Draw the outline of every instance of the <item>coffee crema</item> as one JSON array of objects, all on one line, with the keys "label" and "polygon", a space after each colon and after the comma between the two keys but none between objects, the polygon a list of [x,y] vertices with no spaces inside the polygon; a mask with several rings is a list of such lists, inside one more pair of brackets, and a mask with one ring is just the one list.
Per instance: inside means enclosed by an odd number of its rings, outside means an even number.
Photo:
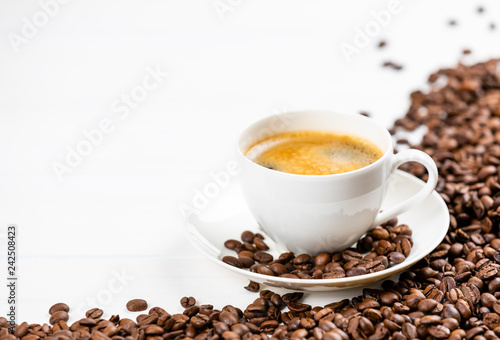
[{"label": "coffee crema", "polygon": [[295,174],[310,175],[325,175],[343,173],[359,169],[372,163],[382,157],[383,153],[375,144],[361,137],[336,134],[331,132],[307,130],[280,133],[255,143],[246,150],[245,155],[252,161],[262,166],[278,171]]}]

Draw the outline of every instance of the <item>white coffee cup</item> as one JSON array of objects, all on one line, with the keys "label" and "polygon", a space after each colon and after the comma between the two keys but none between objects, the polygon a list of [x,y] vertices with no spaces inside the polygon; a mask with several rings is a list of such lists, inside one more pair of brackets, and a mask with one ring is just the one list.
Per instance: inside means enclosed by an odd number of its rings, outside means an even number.
[{"label": "white coffee cup", "polygon": [[[436,186],[438,175],[437,167],[431,157],[422,151],[409,149],[394,154],[391,136],[387,130],[372,119],[356,114],[349,115],[323,111],[303,111],[287,113],[269,117],[256,122],[243,131],[238,142],[238,157],[241,165],[240,180],[243,193],[249,208],[262,229],[268,235],[284,250],[311,254],[339,251],[350,246],[369,230],[393,218],[419,204],[429,196]],[[297,130],[316,130],[361,137],[375,143],[383,152],[383,156],[372,164],[351,172],[327,175],[306,175],[292,174],[269,169],[250,160],[244,154],[249,147],[258,141],[279,133]],[[412,161],[420,163],[427,169],[428,179],[422,189],[407,199],[381,212],[379,211],[385,195],[390,177],[401,164]]]}]

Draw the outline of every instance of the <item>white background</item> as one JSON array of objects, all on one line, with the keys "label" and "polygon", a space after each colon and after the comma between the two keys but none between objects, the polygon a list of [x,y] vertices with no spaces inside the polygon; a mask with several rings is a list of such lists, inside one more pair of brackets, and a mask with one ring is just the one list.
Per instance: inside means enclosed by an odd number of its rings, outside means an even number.
[{"label": "white background", "polygon": [[[183,296],[195,296],[200,303],[210,303],[220,308],[229,303],[243,308],[257,297],[242,288],[248,283],[200,256],[186,239],[180,205],[191,205],[197,192],[213,181],[209,174],[223,170],[233,158],[236,137],[244,127],[256,119],[292,109],[323,109],[349,113],[365,111],[388,127],[408,109],[410,91],[426,88],[427,75],[441,67],[451,67],[461,61],[469,63],[500,56],[500,28],[491,31],[488,25],[500,16],[500,3],[493,1],[402,1],[382,28],[373,15],[387,9],[389,1],[297,1],[231,0],[177,1],[143,0],[139,1],[53,0],[28,1],[2,0],[0,7],[0,311],[0,316],[7,313],[6,229],[11,222],[18,225],[18,321],[47,322],[49,306],[63,300],[73,308],[70,322],[83,316],[80,309],[102,307],[107,315],[135,316],[124,309],[127,300],[140,297],[173,313],[182,310],[178,301]],[[86,140],[84,132],[96,129],[102,121],[112,122],[114,130],[108,133],[59,180],[53,164],[66,164],[67,153]],[[126,117],[112,107],[124,96],[139,90],[148,68],[169,72]],[[235,178],[210,203],[229,216],[235,204],[224,206],[239,191]],[[306,295],[305,302],[321,305],[360,293],[360,288],[349,291]],[[374,29],[349,63],[340,48],[342,44],[354,45],[356,37],[368,27]],[[405,66],[400,72],[380,66],[387,59]],[[376,48],[380,40],[388,41],[385,49]],[[466,47],[474,52],[465,58],[461,52]],[[214,5],[225,6],[226,12],[218,12]],[[484,6],[484,14],[476,12],[479,5]],[[458,25],[447,25],[452,18]]]}]

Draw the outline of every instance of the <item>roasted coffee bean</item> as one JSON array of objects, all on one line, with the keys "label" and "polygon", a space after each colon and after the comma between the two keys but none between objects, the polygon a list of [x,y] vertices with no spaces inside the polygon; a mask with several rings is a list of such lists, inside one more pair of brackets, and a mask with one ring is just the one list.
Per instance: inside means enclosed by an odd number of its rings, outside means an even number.
[{"label": "roasted coffee bean", "polygon": [[392,292],[383,292],[379,297],[380,302],[384,305],[392,306],[394,303],[400,300],[399,296],[396,293]]},{"label": "roasted coffee bean", "polygon": [[61,321],[63,321],[65,322],[69,320],[69,316],[67,312],[63,310],[59,310],[61,311],[57,311],[52,314],[49,320],[49,322],[51,325],[55,325],[57,323]]},{"label": "roasted coffee bean", "polygon": [[222,258],[222,261],[230,265],[238,268],[242,268],[243,266],[241,261],[237,258],[233,256],[227,255]]},{"label": "roasted coffee bean", "polygon": [[262,264],[266,264],[272,261],[273,260],[273,256],[271,254],[261,251],[257,251],[254,255],[254,260]]},{"label": "roasted coffee bean", "polygon": [[406,258],[404,254],[397,252],[392,252],[388,254],[387,257],[390,262],[398,264],[403,262],[405,259]]},{"label": "roasted coffee bean", "polygon": [[371,299],[361,302],[357,307],[357,309],[361,312],[365,310],[366,309],[372,309],[379,308],[380,306],[380,305],[376,300],[372,300]]},{"label": "roasted coffee bean", "polygon": [[462,317],[462,318],[467,319],[471,317],[472,313],[472,312],[468,303],[468,302],[463,299],[460,299],[456,302],[455,307],[459,312]]},{"label": "roasted coffee bean", "polygon": [[347,269],[346,275],[347,277],[354,276],[364,275],[368,273],[368,270],[362,266],[356,266],[358,267],[354,267],[348,270]]},{"label": "roasted coffee bean", "polygon": [[222,311],[219,316],[219,320],[229,326],[229,327],[237,323],[238,323],[238,316],[230,312],[226,311]]},{"label": "roasted coffee bean", "polygon": [[182,297],[180,301],[181,306],[186,309],[187,308],[194,306],[196,303],[196,299],[193,297]]},{"label": "roasted coffee bean", "polygon": [[242,244],[240,241],[232,239],[225,241],[224,246],[230,250],[241,249],[243,245]]},{"label": "roasted coffee bean", "polygon": [[417,305],[418,310],[419,310],[425,313],[431,312],[438,304],[439,303],[435,300],[431,299],[422,299],[424,300],[420,300]]},{"label": "roasted coffee bean", "polygon": [[270,276],[275,276],[275,273],[268,267],[265,265],[261,264],[257,266],[257,273]]},{"label": "roasted coffee bean", "polygon": [[432,325],[428,327],[428,333],[433,337],[437,339],[444,339],[448,338],[451,332],[450,331],[448,328],[442,325]]},{"label": "roasted coffee bean", "polygon": [[54,314],[56,312],[60,311],[69,312],[69,306],[64,303],[57,303],[50,307],[49,312],[50,315]]},{"label": "roasted coffee bean", "polygon": [[89,309],[85,314],[87,318],[98,319],[103,315],[103,310],[98,308],[91,308],[93,309]]},{"label": "roasted coffee bean", "polygon": [[257,249],[262,251],[267,250],[269,249],[268,245],[260,238],[255,238],[254,241],[255,246]]},{"label": "roasted coffee bean", "polygon": [[126,305],[127,309],[130,311],[136,312],[137,311],[143,311],[147,309],[148,307],[148,305],[146,301],[142,299],[133,299],[129,301],[128,301]]},{"label": "roasted coffee bean", "polygon": [[242,232],[241,236],[241,240],[244,242],[254,243],[255,234],[252,232],[247,230],[247,231]]},{"label": "roasted coffee bean", "polygon": [[289,301],[291,302],[287,302],[286,304],[290,311],[301,313],[299,312],[305,312],[310,310],[311,308],[311,306],[310,305]]},{"label": "roasted coffee bean", "polygon": [[260,286],[257,282],[251,281],[250,281],[248,285],[244,288],[251,292],[258,292],[260,288]]},{"label": "roasted coffee bean", "polygon": [[238,258],[243,268],[250,268],[255,263],[253,259],[253,258],[241,255],[241,251],[239,255],[238,253]]}]

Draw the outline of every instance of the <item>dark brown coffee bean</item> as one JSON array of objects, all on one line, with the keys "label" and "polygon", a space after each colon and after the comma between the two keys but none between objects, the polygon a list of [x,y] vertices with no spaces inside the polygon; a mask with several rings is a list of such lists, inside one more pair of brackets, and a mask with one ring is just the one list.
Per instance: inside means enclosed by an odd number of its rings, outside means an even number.
[{"label": "dark brown coffee bean", "polygon": [[161,335],[164,333],[164,329],[162,327],[155,325],[148,325],[144,330],[145,334],[148,335]]},{"label": "dark brown coffee bean", "polygon": [[24,322],[15,328],[14,335],[19,338],[21,338],[28,334],[29,330],[29,326],[27,322]]},{"label": "dark brown coffee bean", "polygon": [[243,268],[250,268],[255,263],[253,259],[249,257],[245,256],[241,256],[241,251],[239,255],[238,253],[238,258],[240,261]]},{"label": "dark brown coffee bean", "polygon": [[420,300],[417,305],[418,310],[423,311],[421,312],[427,313],[433,310],[438,304],[439,303],[435,300],[431,299],[422,299],[424,300]]},{"label": "dark brown coffee bean", "polygon": [[364,275],[368,273],[367,269],[361,266],[356,266],[358,267],[354,267],[348,270],[347,269],[346,276],[348,277],[355,276]]},{"label": "dark brown coffee bean", "polygon": [[234,250],[238,248],[242,248],[243,245],[242,244],[240,241],[232,239],[225,241],[224,246],[229,249]]},{"label": "dark brown coffee bean", "polygon": [[405,336],[409,339],[413,339],[418,338],[418,335],[416,326],[408,322],[405,322],[402,326],[402,331]]},{"label": "dark brown coffee bean", "polygon": [[322,254],[318,254],[314,259],[314,265],[317,266],[325,265],[331,261],[331,256],[327,253],[320,253]]},{"label": "dark brown coffee bean", "polygon": [[87,318],[98,319],[103,315],[103,310],[98,308],[93,308],[86,311],[85,315]]},{"label": "dark brown coffee bean", "polygon": [[451,331],[455,330],[456,329],[460,326],[460,324],[457,319],[453,318],[446,318],[442,320],[442,325],[449,329]]},{"label": "dark brown coffee bean", "polygon": [[312,260],[311,256],[307,254],[301,254],[297,256],[296,256],[293,261],[293,264],[297,266],[298,265],[300,265],[308,263]]},{"label": "dark brown coffee bean", "polygon": [[494,293],[498,290],[500,289],[500,277],[497,277],[493,279],[488,283],[488,290],[490,293]]},{"label": "dark brown coffee bean", "polygon": [[398,295],[393,292],[385,292],[381,294],[379,298],[381,303],[384,305],[392,306],[395,302],[399,301],[399,299]]},{"label": "dark brown coffee bean", "polygon": [[194,306],[196,304],[196,300],[195,298],[190,296],[191,297],[185,297],[181,298],[180,303],[182,307],[186,309],[187,308]]},{"label": "dark brown coffee bean", "polygon": [[217,321],[213,321],[212,324],[214,328],[214,330],[217,334],[221,335],[225,332],[230,330],[230,329],[227,323],[220,321],[222,322]]},{"label": "dark brown coffee bean", "polygon": [[130,311],[134,312],[139,311],[143,311],[147,309],[148,307],[148,305],[146,301],[142,299],[133,299],[129,301],[128,301],[126,305],[127,309]]},{"label": "dark brown coffee bean", "polygon": [[259,283],[253,281],[249,281],[249,284],[243,288],[251,292],[258,292],[260,288],[260,287]]},{"label": "dark brown coffee bean", "polygon": [[406,257],[405,258],[404,254],[397,252],[392,252],[388,254],[387,257],[390,262],[398,264],[403,262],[404,261]]},{"label": "dark brown coffee bean", "polygon": [[269,249],[268,245],[261,239],[259,238],[255,238],[254,241],[255,246],[257,249],[262,251],[267,250]]},{"label": "dark brown coffee bean", "polygon": [[370,233],[373,237],[374,239],[379,240],[388,240],[389,238],[389,232],[384,228],[380,226],[375,227]]},{"label": "dark brown coffee bean", "polygon": [[252,232],[247,230],[247,231],[242,232],[241,236],[241,240],[244,242],[254,243],[255,234]]},{"label": "dark brown coffee bean", "polygon": [[227,255],[222,258],[222,260],[223,262],[235,267],[240,268],[244,267],[243,266],[241,262],[238,258],[237,258],[233,256]]},{"label": "dark brown coffee bean", "polygon": [[64,303],[57,303],[50,307],[49,312],[50,315],[54,314],[56,312],[60,311],[69,312],[70,309],[69,306]]},{"label": "dark brown coffee bean", "polygon": [[467,319],[471,318],[472,312],[468,303],[463,299],[460,299],[456,302],[455,307],[459,312],[462,317],[462,318]]},{"label": "dark brown coffee bean", "polygon": [[437,339],[447,339],[451,332],[450,331],[448,328],[442,325],[432,325],[428,327],[428,331],[431,336]]},{"label": "dark brown coffee bean", "polygon": [[191,316],[190,323],[197,329],[204,329],[209,324],[210,320],[209,316],[203,314],[199,314],[192,317]]},{"label": "dark brown coffee bean", "polygon": [[408,257],[410,254],[412,246],[410,241],[407,239],[402,239],[401,242],[401,251],[405,257]]},{"label": "dark brown coffee bean", "polygon": [[69,316],[67,312],[63,310],[59,310],[61,311],[57,311],[52,314],[49,320],[49,322],[51,325],[55,325],[57,323],[61,321],[65,321],[65,322],[69,320]]},{"label": "dark brown coffee bean", "polygon": [[357,309],[361,312],[365,310],[366,309],[372,309],[379,308],[380,306],[380,304],[375,300],[365,300],[358,305]]},{"label": "dark brown coffee bean", "polygon": [[237,323],[238,323],[238,316],[230,312],[226,311],[222,311],[219,316],[219,321],[220,321],[224,323],[229,327]]},{"label": "dark brown coffee bean", "polygon": [[411,294],[406,297],[405,304],[411,308],[412,309],[416,309],[418,304],[421,300],[425,299],[425,295],[421,294],[422,295],[417,294],[413,293],[415,294]]},{"label": "dark brown coffee bean", "polygon": [[257,266],[257,272],[260,274],[271,276],[275,276],[275,274],[270,268],[265,265],[260,264],[260,265]]},{"label": "dark brown coffee bean", "polygon": [[[243,242],[242,249],[243,250],[252,252],[252,253],[256,251],[256,248],[252,243],[248,242]],[[240,252],[238,251],[237,251],[238,253]]]},{"label": "dark brown coffee bean", "polygon": [[250,332],[250,328],[247,325],[243,324],[236,324],[232,326],[231,325],[230,330],[233,332],[237,334],[241,337],[246,334]]},{"label": "dark brown coffee bean", "polygon": [[223,333],[221,335],[224,340],[239,340],[241,339],[239,335],[235,332],[231,331],[227,331]]},{"label": "dark brown coffee bean", "polygon": [[429,325],[440,324],[442,320],[440,316],[436,315],[425,315],[427,316],[423,316],[420,320],[420,323],[423,325]]},{"label": "dark brown coffee bean", "polygon": [[478,336],[484,334],[485,330],[483,327],[474,327],[466,331],[466,339],[473,339]]},{"label": "dark brown coffee bean", "polygon": [[272,261],[273,260],[273,256],[271,254],[261,251],[257,251],[254,255],[254,260],[262,264],[266,264]]},{"label": "dark brown coffee bean", "polygon": [[290,311],[301,313],[299,312],[305,312],[311,310],[311,306],[310,305],[289,301],[291,302],[287,302],[286,304]]},{"label": "dark brown coffee bean", "polygon": [[279,325],[279,323],[275,320],[265,320],[260,326],[261,331],[267,333],[273,332]]},{"label": "dark brown coffee bean", "polygon": [[95,319],[91,318],[84,318],[79,320],[79,324],[85,326],[92,327],[96,325],[97,325],[97,321]]},{"label": "dark brown coffee bean", "polygon": [[159,318],[157,314],[153,313],[154,314],[143,314],[137,317],[137,321],[138,325],[142,326],[147,325],[153,324],[157,323],[157,322]]},{"label": "dark brown coffee bean", "polygon": [[20,338],[23,340],[36,340],[40,339],[40,336],[33,334],[28,334]]},{"label": "dark brown coffee bean", "polygon": [[479,302],[481,293],[480,292],[476,285],[469,283],[465,283],[461,285],[461,289],[463,293],[465,298],[472,302],[474,304],[475,304]]}]

